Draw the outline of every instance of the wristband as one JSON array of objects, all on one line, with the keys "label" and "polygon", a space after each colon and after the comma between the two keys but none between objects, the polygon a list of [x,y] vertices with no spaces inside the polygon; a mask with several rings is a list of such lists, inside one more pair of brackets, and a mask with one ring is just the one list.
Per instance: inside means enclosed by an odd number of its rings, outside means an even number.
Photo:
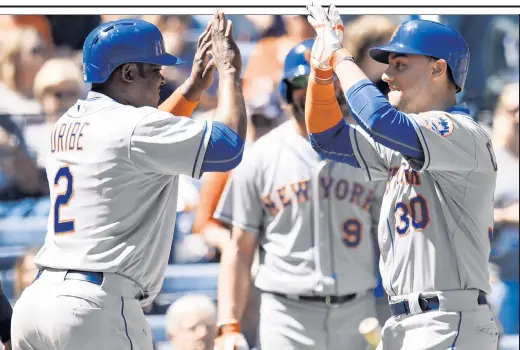
[{"label": "wristband", "polygon": [[322,85],[326,85],[332,83],[333,79],[333,70],[331,69],[321,69],[313,65],[312,67],[311,78],[315,83]]},{"label": "wristband", "polygon": [[221,336],[225,333],[231,333],[233,332],[240,333],[240,326],[237,320],[233,319],[230,320],[225,322],[218,325],[218,329],[217,336]]},{"label": "wristband", "polygon": [[330,66],[332,67],[333,71],[339,63],[344,60],[348,60],[354,62],[354,57],[345,49],[342,49],[335,51],[330,60]]}]

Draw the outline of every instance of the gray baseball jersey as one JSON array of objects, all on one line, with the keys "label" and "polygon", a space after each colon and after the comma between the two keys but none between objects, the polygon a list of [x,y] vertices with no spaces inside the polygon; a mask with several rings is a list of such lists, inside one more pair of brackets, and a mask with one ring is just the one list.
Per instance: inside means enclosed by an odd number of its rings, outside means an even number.
[{"label": "gray baseball jersey", "polygon": [[102,94],[90,92],[87,100],[78,102],[58,120],[51,134],[51,152],[46,167],[50,190],[51,206],[45,243],[34,260],[39,267],[107,272],[115,272],[126,276],[138,283],[150,296],[142,303],[147,303],[155,297],[161,288],[172,242],[176,213],[178,175],[182,174],[198,178],[211,131],[211,122],[197,122],[185,117],[177,117],[150,107],[137,108],[120,104]]},{"label": "gray baseball jersey", "polygon": [[403,295],[416,292],[468,289],[480,289],[490,294],[488,263],[493,222],[493,198],[496,180],[496,163],[489,135],[460,108],[451,113],[435,111],[409,116],[413,122],[424,151],[424,162],[406,159],[403,155],[375,142],[359,127],[352,128],[350,136],[354,151],[359,163],[364,171],[366,180],[388,180],[385,194],[382,204],[379,226],[379,242],[381,253],[380,270],[386,292],[390,295]]},{"label": "gray baseball jersey", "polygon": [[255,284],[260,290],[287,294],[310,295],[343,295],[367,290],[375,287],[377,283],[374,265],[374,249],[371,231],[374,217],[378,217],[378,205],[372,206],[382,194],[384,183],[364,183],[361,170],[339,163],[321,160],[305,138],[298,134],[292,120],[276,128],[261,138],[248,148],[241,163],[232,173],[215,213],[215,218],[255,234],[260,242],[260,262]]}]

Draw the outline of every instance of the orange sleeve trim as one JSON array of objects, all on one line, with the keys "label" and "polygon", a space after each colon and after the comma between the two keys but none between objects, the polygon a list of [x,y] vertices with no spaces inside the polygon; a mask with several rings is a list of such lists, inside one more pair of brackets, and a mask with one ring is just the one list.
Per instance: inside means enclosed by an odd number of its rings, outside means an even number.
[{"label": "orange sleeve trim", "polygon": [[219,328],[218,336],[229,333],[240,333],[240,324],[235,320],[230,320],[224,324],[220,324],[218,328]]},{"label": "orange sleeve trim", "polygon": [[318,84],[312,79],[313,71],[309,80],[307,91],[305,110],[305,119],[308,132],[313,133],[317,133],[325,131],[338,124],[343,118],[343,116],[336,97],[333,83],[325,84]]},{"label": "orange sleeve trim", "polygon": [[158,109],[172,114],[176,116],[181,116],[190,117],[195,109],[199,105],[200,100],[195,102],[187,100],[182,94],[179,88],[160,105]]},{"label": "orange sleeve trim", "polygon": [[231,172],[218,173],[206,173],[201,184],[199,202],[196,210],[194,222],[193,223],[192,232],[197,233],[201,233],[212,224],[223,227],[222,223],[212,217],[217,207],[222,194],[224,190]]}]

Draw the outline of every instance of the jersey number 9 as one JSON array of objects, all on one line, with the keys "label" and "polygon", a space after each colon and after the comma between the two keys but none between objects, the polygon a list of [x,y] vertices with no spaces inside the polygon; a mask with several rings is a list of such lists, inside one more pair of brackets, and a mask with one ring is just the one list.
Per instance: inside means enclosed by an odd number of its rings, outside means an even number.
[{"label": "jersey number 9", "polygon": [[361,240],[362,232],[362,225],[358,219],[353,218],[346,220],[343,224],[343,234],[342,239],[345,245],[350,248],[354,248],[358,246]]},{"label": "jersey number 9", "polygon": [[68,166],[64,166],[59,169],[54,179],[54,187],[58,186],[59,182],[63,177],[66,181],[66,191],[63,193],[59,193],[56,197],[54,205],[54,228],[55,234],[71,233],[75,231],[75,224],[73,220],[60,221],[60,207],[68,205],[74,194],[73,185],[73,177]]}]

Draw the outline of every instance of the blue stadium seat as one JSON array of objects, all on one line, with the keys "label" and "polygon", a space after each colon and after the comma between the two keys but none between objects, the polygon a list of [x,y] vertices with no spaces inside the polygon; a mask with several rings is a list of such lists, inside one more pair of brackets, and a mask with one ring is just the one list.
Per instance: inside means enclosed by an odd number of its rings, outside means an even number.
[{"label": "blue stadium seat", "polygon": [[18,245],[14,246],[0,246],[0,270],[8,270],[13,268],[18,258],[21,258],[24,254],[27,247],[22,245]]},{"label": "blue stadium seat", "polygon": [[210,293],[217,290],[217,282],[219,267],[219,263],[205,263],[201,264],[189,264],[169,265],[167,269],[163,286],[162,293],[169,294],[184,294],[197,291]]},{"label": "blue stadium seat", "polygon": [[0,278],[2,285],[3,291],[5,295],[11,303],[13,306],[15,297],[14,294],[14,272],[13,268],[8,270],[0,270]]},{"label": "blue stadium seat", "polygon": [[146,318],[150,326],[152,331],[152,336],[155,344],[155,342],[167,341],[167,338],[165,329],[166,323],[166,319],[164,315],[148,315],[150,316],[146,316]]}]

